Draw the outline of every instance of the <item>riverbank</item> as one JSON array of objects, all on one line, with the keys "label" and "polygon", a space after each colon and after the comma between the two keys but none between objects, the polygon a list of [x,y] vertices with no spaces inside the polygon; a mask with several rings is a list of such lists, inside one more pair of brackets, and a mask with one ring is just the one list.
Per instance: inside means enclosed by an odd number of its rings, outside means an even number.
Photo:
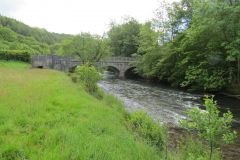
[{"label": "riverbank", "polygon": [[[111,79],[107,79],[99,82],[99,87],[103,89],[107,93],[113,94],[114,95],[124,102],[126,108],[130,113],[139,110],[143,110],[149,114],[152,118],[158,122],[163,123],[168,127],[171,140],[169,143],[169,147],[175,149],[181,147],[182,143],[192,136],[192,135],[185,130],[179,127],[178,120],[186,116],[185,112],[189,109],[196,107],[202,107],[203,103],[202,99],[203,95],[196,94],[185,92],[171,88],[167,86],[158,86],[138,81],[128,80]],[[229,98],[225,97],[216,97],[220,108],[223,114],[229,110],[229,109],[234,112],[235,119],[239,116],[239,102]],[[240,144],[238,144],[240,136],[240,134],[235,144],[229,145],[223,147],[223,154],[224,159],[229,160],[234,160],[240,156]],[[239,130],[239,126],[235,120],[234,125],[234,130]]]},{"label": "riverbank", "polygon": [[40,159],[45,160],[88,159],[104,160],[137,159],[148,160],[161,159],[157,148],[142,141],[137,140],[135,136],[125,125],[124,110],[120,103],[110,96],[106,97],[100,101],[88,94],[78,85],[73,83],[69,77],[64,73],[50,70],[28,69],[28,65],[20,63],[4,63],[0,64],[0,159],[6,160],[9,159]]}]

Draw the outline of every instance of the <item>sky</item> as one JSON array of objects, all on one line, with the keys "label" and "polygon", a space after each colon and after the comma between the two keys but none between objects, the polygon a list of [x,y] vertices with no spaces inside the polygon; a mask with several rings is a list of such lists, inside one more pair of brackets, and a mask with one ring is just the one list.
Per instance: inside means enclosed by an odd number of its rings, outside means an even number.
[{"label": "sky", "polygon": [[83,32],[89,32],[93,34],[102,34],[108,30],[110,22],[114,21],[119,23],[125,17],[132,17],[136,19],[140,22],[144,22],[150,20],[154,17],[154,12],[158,7],[160,0],[0,0],[0,14],[6,16],[16,19],[30,26],[35,27],[44,28],[51,32],[71,34],[77,34]]}]

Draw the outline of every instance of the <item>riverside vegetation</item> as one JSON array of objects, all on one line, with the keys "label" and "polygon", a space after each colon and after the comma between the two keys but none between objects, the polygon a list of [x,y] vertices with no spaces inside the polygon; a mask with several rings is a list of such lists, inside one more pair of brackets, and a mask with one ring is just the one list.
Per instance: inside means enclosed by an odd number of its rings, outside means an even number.
[{"label": "riverside vegetation", "polygon": [[[131,114],[127,113],[124,109],[122,103],[112,96],[108,95],[102,95],[102,97],[97,99],[86,92],[84,89],[87,85],[83,87],[86,83],[81,83],[88,78],[79,78],[79,84],[73,83],[65,73],[49,70],[29,69],[29,65],[21,62],[6,62],[2,61],[0,64],[0,113],[0,159],[6,160],[11,159],[105,159],[166,159],[192,160],[197,159],[209,159],[208,154],[209,152],[205,144],[200,141],[189,138],[181,143],[178,148],[168,148],[168,138],[167,129],[161,125],[155,122],[145,113],[141,111]],[[212,158],[221,160],[219,151],[215,151]],[[93,70],[92,67],[84,66],[78,70]],[[84,75],[89,76],[89,74]]]}]

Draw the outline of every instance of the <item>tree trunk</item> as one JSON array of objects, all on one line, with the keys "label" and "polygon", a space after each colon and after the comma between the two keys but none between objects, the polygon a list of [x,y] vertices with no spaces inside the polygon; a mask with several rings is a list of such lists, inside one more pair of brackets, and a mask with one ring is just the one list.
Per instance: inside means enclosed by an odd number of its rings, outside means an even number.
[{"label": "tree trunk", "polygon": [[240,58],[238,58],[238,62],[237,73],[238,71],[237,76],[237,83],[240,84]]},{"label": "tree trunk", "polygon": [[165,148],[166,146],[165,151],[165,160],[169,159],[168,158],[168,145],[166,143],[165,146],[166,144]]},{"label": "tree trunk", "polygon": [[213,144],[211,140],[210,145],[210,155],[209,160],[212,160],[213,147]]}]

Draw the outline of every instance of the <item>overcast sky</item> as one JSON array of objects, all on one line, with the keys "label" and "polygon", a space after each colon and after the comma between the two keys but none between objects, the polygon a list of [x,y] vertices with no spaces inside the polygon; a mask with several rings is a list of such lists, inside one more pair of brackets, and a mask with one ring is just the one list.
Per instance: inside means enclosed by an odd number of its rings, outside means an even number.
[{"label": "overcast sky", "polygon": [[152,19],[154,16],[154,12],[157,8],[160,0],[0,0],[0,14],[19,20],[31,26],[36,27],[44,28],[52,32],[73,34],[77,34],[81,32],[89,32],[93,34],[101,34],[107,31],[111,21],[115,21],[120,22],[122,18],[126,16],[130,16],[136,18],[138,21],[143,22]]}]

